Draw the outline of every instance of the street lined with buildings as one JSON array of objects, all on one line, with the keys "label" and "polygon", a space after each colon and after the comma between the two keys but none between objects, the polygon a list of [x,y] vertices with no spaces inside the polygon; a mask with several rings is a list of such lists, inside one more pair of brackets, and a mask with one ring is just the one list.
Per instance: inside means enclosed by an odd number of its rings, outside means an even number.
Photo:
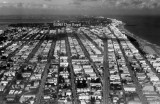
[{"label": "street lined with buildings", "polygon": [[111,24],[86,27],[82,26],[78,28],[68,27],[64,27],[57,29],[53,29],[49,27],[22,27],[15,28],[11,27],[4,34],[8,40],[4,40],[0,47],[1,52],[0,61],[0,103],[3,104],[160,104],[160,59],[157,55],[145,53],[145,54],[129,39],[126,33],[117,27],[122,23],[120,21],[113,19]]}]

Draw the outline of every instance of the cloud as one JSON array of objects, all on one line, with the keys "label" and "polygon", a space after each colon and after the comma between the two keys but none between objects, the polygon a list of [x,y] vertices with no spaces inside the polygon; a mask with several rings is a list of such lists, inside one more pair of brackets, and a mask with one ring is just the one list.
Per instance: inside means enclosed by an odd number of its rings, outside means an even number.
[{"label": "cloud", "polygon": [[17,3],[8,3],[4,5],[5,4],[1,5],[0,6],[1,7],[13,8],[17,8],[30,9],[49,9],[54,8],[54,5],[44,4],[30,3],[24,3],[21,2]]},{"label": "cloud", "polygon": [[79,5],[81,5],[87,3],[91,3],[101,1],[99,0],[72,0],[74,1],[70,4]]},{"label": "cloud", "polygon": [[95,1],[100,1],[98,0],[75,0],[77,1],[84,2],[88,1],[86,2],[89,2],[92,1],[90,2]]},{"label": "cloud", "polygon": [[110,8],[123,8],[121,9],[126,8],[131,9],[129,8],[134,9],[132,8],[137,9],[146,9],[146,8],[150,9],[159,8],[160,6],[160,0],[104,0],[102,5]]},{"label": "cloud", "polygon": [[43,0],[46,1],[51,2],[53,0]]},{"label": "cloud", "polygon": [[131,3],[134,5],[139,5],[143,4],[143,1],[139,0],[133,0]]},{"label": "cloud", "polygon": [[83,3],[76,1],[75,1],[72,3],[71,4],[77,5],[81,5]]},{"label": "cloud", "polygon": [[11,0],[0,0],[0,7],[10,7],[10,6],[18,8],[41,8],[45,9],[50,8],[54,8],[53,6],[61,5],[62,7],[66,7],[70,5],[71,6],[78,6],[82,8],[82,9],[89,8],[89,6],[92,10],[92,7],[99,8],[99,9],[103,8],[118,9],[153,9],[160,8],[160,0],[38,0],[34,1],[30,0],[23,0],[23,2],[20,0],[13,0],[16,2],[14,2]]}]

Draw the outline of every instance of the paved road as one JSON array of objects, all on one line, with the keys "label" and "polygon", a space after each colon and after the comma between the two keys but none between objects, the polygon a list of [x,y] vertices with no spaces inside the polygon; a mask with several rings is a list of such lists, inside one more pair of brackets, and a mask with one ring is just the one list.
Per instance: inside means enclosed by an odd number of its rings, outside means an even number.
[{"label": "paved road", "polygon": [[[45,35],[44,35],[42,40],[38,43],[32,51],[28,56],[26,62],[25,60],[25,64],[26,65],[22,66],[23,67],[28,64],[30,59],[33,58],[36,53],[40,47],[43,42],[45,38]],[[30,79],[28,79],[26,83],[24,88],[27,86],[27,82],[28,83]],[[24,93],[25,89],[24,89],[22,91],[22,95]],[[34,70],[36,67],[37,63],[35,63]],[[33,74],[32,72],[31,76]]]},{"label": "paved road", "polygon": [[[84,53],[87,58],[89,59],[90,63],[98,77],[102,80],[100,81],[103,82],[103,81],[102,77],[97,69],[97,68],[95,64],[92,59],[91,59],[89,54],[84,45],[81,41],[78,35],[79,34],[74,34],[74,35],[76,38]],[[103,86],[103,83],[102,84]]]},{"label": "paved road", "polygon": [[[27,42],[28,44],[30,40],[25,41],[20,47],[19,47],[13,52],[12,53],[7,56],[9,57],[13,57],[17,52],[18,54],[19,50],[21,50],[25,44],[26,46]],[[32,35],[30,39],[32,40],[36,35],[33,35],[33,37]]]},{"label": "paved road", "polygon": [[109,28],[112,33],[113,33],[117,40],[120,46],[120,48],[122,52],[126,62],[128,68],[132,79],[133,80],[135,85],[136,85],[136,91],[139,96],[141,101],[142,101],[142,104],[148,104],[146,97],[143,95],[141,88],[141,86],[134,74],[134,73],[131,69],[133,68],[131,67],[127,57],[123,48],[121,44],[119,39],[118,38],[110,28]]},{"label": "paved road", "polygon": [[[30,59],[34,56],[38,49],[40,47],[44,40],[41,40],[35,47],[28,56],[24,63],[26,64],[24,65],[22,65],[20,69],[24,67],[26,67],[24,66],[28,64]],[[9,87],[8,85],[6,89],[9,89],[12,84],[9,84]],[[14,80],[12,82],[15,80],[17,79],[12,79]],[[19,69],[19,71],[20,71],[20,70]]]},{"label": "paved road", "polygon": [[[124,87],[125,86],[121,85],[123,93],[125,93],[123,95],[124,103],[127,104],[125,92]],[[118,61],[117,57],[116,60],[116,62],[118,67],[118,71],[120,72]],[[121,82],[122,80],[121,74],[122,73],[118,73],[120,77]],[[116,54],[115,47],[116,46],[112,46],[114,47],[114,54]],[[113,40],[111,39],[112,40],[112,44],[113,44]]]},{"label": "paved road", "polygon": [[68,38],[68,33],[67,36],[65,40],[66,44],[66,48],[68,56],[69,67],[71,72],[71,77],[72,91],[73,95],[72,102],[74,104],[78,104],[77,99],[76,91],[75,78],[73,69],[71,55],[71,51]]},{"label": "paved road", "polygon": [[[160,80],[160,76],[156,71],[156,70],[150,63],[147,59],[143,54],[143,52],[142,54],[139,50],[140,55],[142,56],[146,63],[147,64],[148,64],[151,69],[156,75]],[[136,58],[137,62],[140,64],[139,60]],[[158,94],[157,92],[158,96],[160,96],[159,92]],[[136,47],[136,46],[135,45],[135,47]]]},{"label": "paved road", "polygon": [[[22,65],[21,68],[26,67],[24,66],[28,64],[30,59],[34,56],[38,49],[41,45],[43,42],[45,38],[45,34],[43,38],[39,43],[38,43],[30,53],[24,63],[26,64],[24,65]],[[11,86],[16,79],[16,77],[13,77],[15,78],[11,81],[12,82],[8,84],[5,89],[7,89],[2,95],[6,95],[8,92]],[[2,96],[4,97],[6,96]],[[19,71],[20,71],[20,70],[19,69]]]},{"label": "paved road", "polygon": [[84,34],[88,40],[90,40],[96,47],[98,49],[102,52],[103,55],[104,53],[104,60],[103,58],[104,62],[103,60],[104,72],[102,80],[103,78],[103,104],[110,104],[109,95],[110,90],[110,86],[109,77],[110,77],[109,72],[109,67],[108,52],[108,42],[106,36],[104,40],[103,38],[104,47],[104,51],[97,45],[98,44],[94,42],[88,35],[84,33]]},{"label": "paved road", "polygon": [[[126,55],[125,54],[125,53],[121,45],[120,46],[121,50],[125,58],[125,60],[127,64],[127,66],[128,68],[133,81],[134,81],[134,82],[136,86],[136,91],[139,96],[141,101],[142,101],[143,104],[148,104],[146,97],[144,96],[142,92],[140,83],[139,83],[137,78],[135,76],[133,71],[131,70],[132,68],[130,65]],[[119,43],[120,45],[120,42]]]},{"label": "paved road", "polygon": [[43,39],[39,41],[39,42],[28,56],[25,62],[25,63],[29,62],[30,59],[33,58],[33,57],[43,42],[46,36],[45,34],[43,38]]},{"label": "paved road", "polygon": [[102,41],[104,42],[104,59],[103,64],[104,68],[103,83],[103,104],[110,104],[109,99],[110,86],[109,77],[109,67],[108,52],[108,44],[107,40]]},{"label": "paved road", "polygon": [[[109,78],[110,74],[109,76],[109,72],[108,68],[109,70],[108,62],[109,64],[108,59],[108,46],[107,39],[104,35],[105,38],[103,39],[104,47],[104,60],[103,64],[104,68],[104,73],[103,80],[104,78],[103,86],[104,84],[103,88],[104,90],[102,91],[104,92],[103,95],[104,93],[103,98],[104,99],[103,102],[105,104],[109,103],[110,100],[109,99],[110,85]],[[89,36],[85,34],[87,38],[91,41],[93,41]],[[102,53],[103,53],[103,50],[98,48]],[[117,39],[112,39],[112,41],[115,40]],[[124,94],[124,98],[125,100],[125,96]],[[96,45],[95,43],[94,45]]]},{"label": "paved road", "polygon": [[[27,35],[30,31],[21,36],[16,40],[13,40],[13,41],[9,43],[5,46],[1,48],[0,47],[0,51],[7,48],[7,47],[11,45],[18,40],[22,39],[23,37]],[[18,33],[16,34],[20,34],[22,33]]]},{"label": "paved road", "polygon": [[92,42],[92,44],[94,44],[98,50],[100,50],[103,55],[103,49],[99,47],[97,43],[90,38],[87,34],[83,32],[83,34],[88,40]]},{"label": "paved road", "polygon": [[[104,91],[103,96],[103,100],[104,98],[103,103],[105,104],[109,103],[110,100],[109,99],[110,86],[109,77],[110,76],[109,73],[109,68],[108,53],[108,45],[107,38],[105,35],[103,40],[102,38],[104,45],[104,60],[103,64],[104,68],[104,73],[103,80],[104,78],[103,86],[104,84],[103,89],[103,93]],[[95,43],[93,43],[93,41],[89,36],[85,34],[88,39],[97,47]],[[103,54],[103,50],[100,48],[101,49],[98,48]],[[117,39],[112,39],[112,41],[115,40]],[[124,98],[125,100],[125,96],[124,94]]]},{"label": "paved road", "polygon": [[[60,55],[58,58],[58,71],[57,84],[57,95],[56,104],[58,104],[58,103],[59,95],[58,97],[59,91],[59,79],[60,69],[59,71],[60,65]],[[60,46],[60,51],[61,49],[61,44]]]},{"label": "paved road", "polygon": [[56,41],[53,41],[47,58],[47,63],[44,69],[44,71],[40,86],[39,90],[36,96],[36,100],[34,104],[41,104],[41,99],[42,101],[44,87],[46,80],[48,74],[47,71],[48,70],[51,63],[51,59],[53,55],[55,47]]},{"label": "paved road", "polygon": [[[148,65],[149,65],[151,69],[156,75],[160,80],[160,74],[157,73],[155,68],[153,66],[148,60],[141,52],[140,54]],[[135,47],[136,47],[136,46],[135,45]]]}]

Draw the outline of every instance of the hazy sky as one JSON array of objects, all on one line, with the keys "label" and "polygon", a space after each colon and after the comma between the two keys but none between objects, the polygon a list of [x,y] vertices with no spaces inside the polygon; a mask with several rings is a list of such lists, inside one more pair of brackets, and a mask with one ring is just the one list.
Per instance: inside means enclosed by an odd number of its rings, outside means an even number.
[{"label": "hazy sky", "polygon": [[149,14],[160,15],[160,0],[0,0],[0,15],[9,14],[66,14],[70,15],[71,14],[90,15],[95,15],[95,14],[99,15],[116,14],[140,14],[144,15]]}]

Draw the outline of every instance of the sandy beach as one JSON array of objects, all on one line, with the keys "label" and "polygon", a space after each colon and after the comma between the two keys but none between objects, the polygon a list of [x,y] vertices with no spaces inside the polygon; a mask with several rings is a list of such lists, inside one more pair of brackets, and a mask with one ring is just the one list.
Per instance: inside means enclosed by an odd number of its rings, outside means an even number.
[{"label": "sandy beach", "polygon": [[132,33],[126,29],[125,30],[125,26],[124,28],[125,24],[122,24],[119,28],[120,30],[125,32],[125,34],[135,39],[136,39],[136,40],[139,44],[141,49],[145,52],[151,54],[157,55],[160,56],[160,46],[159,46],[148,41],[143,39],[136,35]]}]

